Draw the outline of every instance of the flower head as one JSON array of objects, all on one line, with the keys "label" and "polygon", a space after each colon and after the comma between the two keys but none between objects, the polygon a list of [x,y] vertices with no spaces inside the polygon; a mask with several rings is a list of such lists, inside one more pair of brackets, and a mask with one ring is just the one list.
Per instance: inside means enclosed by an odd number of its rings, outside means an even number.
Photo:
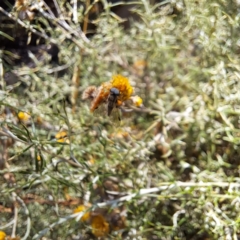
[{"label": "flower head", "polygon": [[41,155],[37,154],[37,160],[39,161],[43,160],[41,158]]},{"label": "flower head", "polygon": [[97,216],[93,216],[92,219],[91,225],[92,229],[92,233],[97,237],[102,237],[106,236],[109,232],[110,228],[109,230],[109,225],[106,221],[102,215],[95,215]]},{"label": "flower head", "polygon": [[90,218],[90,211],[88,209],[90,208],[85,206],[85,205],[81,205],[77,207],[74,211],[74,213],[76,213],[85,212],[81,218],[80,221],[85,222],[89,220]]},{"label": "flower head", "polygon": [[128,78],[125,77],[121,75],[114,75],[111,81],[112,87],[116,88],[120,91],[120,95],[118,99],[123,102],[124,101],[128,100],[131,96],[133,92],[133,88],[130,84]]},{"label": "flower head", "polygon": [[1,231],[0,232],[0,240],[5,240],[6,234],[5,232]]},{"label": "flower head", "polygon": [[141,59],[140,59],[136,61],[135,61],[133,65],[134,67],[135,68],[140,70],[144,69],[147,65],[147,62],[145,60]]},{"label": "flower head", "polygon": [[55,137],[57,140],[57,142],[64,143],[64,142],[69,143],[69,141],[67,137],[68,136],[67,131],[63,130],[64,131],[59,131],[55,136]]},{"label": "flower head", "polygon": [[[131,96],[133,93],[133,88],[127,78],[121,75],[114,75],[111,80],[107,82],[103,82],[100,87],[96,88],[95,86],[91,86],[86,89],[83,94],[82,97],[83,100],[90,99],[92,100],[90,109],[93,113],[101,104],[106,103],[110,105],[110,101],[109,100],[111,96],[111,90],[116,89],[120,92],[117,95],[117,99],[118,100],[114,101],[113,107],[117,107],[122,105],[124,101],[128,100]],[[107,114],[110,115],[110,112]]]},{"label": "flower head", "polygon": [[27,122],[30,118],[31,117],[29,113],[24,112],[20,111],[18,114],[19,121],[20,120],[24,122]]},{"label": "flower head", "polygon": [[82,100],[90,99],[94,99],[96,96],[97,91],[97,87],[95,86],[90,86],[88,87],[84,90],[84,91],[82,95]]},{"label": "flower head", "polygon": [[136,95],[137,96],[132,96],[131,99],[133,103],[136,107],[142,107],[143,106],[143,102],[142,98]]}]

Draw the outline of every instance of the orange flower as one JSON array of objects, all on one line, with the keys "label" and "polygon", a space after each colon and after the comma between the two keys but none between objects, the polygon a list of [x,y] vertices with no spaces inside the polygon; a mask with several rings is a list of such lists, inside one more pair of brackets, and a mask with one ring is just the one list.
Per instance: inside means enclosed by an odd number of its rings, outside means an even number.
[{"label": "orange flower", "polygon": [[81,218],[80,221],[85,222],[89,220],[90,218],[90,212],[89,210],[90,204],[89,207],[84,206],[86,205],[81,205],[73,211],[75,212],[73,213],[85,212]]},{"label": "orange flower", "polygon": [[120,95],[118,99],[119,100],[123,102],[124,101],[128,100],[131,96],[133,92],[133,88],[130,84],[128,78],[125,77],[121,75],[117,75],[113,76],[111,83],[112,85],[112,87],[116,88],[120,91]]},{"label": "orange flower", "polygon": [[92,228],[92,233],[97,237],[102,237],[106,236],[109,232],[109,225],[106,221],[102,215],[97,215],[95,216],[94,217],[93,215],[91,224]]},{"label": "orange flower", "polygon": [[5,240],[6,234],[5,232],[1,231],[0,232],[0,240]]}]

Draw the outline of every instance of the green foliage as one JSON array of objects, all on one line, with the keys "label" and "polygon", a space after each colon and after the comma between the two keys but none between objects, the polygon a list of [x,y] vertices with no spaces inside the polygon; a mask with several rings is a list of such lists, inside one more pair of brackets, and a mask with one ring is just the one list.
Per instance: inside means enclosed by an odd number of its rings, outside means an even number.
[{"label": "green foliage", "polygon": [[[87,11],[80,7],[75,11],[71,4],[63,4],[59,1],[59,7],[62,11],[62,16],[54,17],[43,8],[32,22],[22,21],[22,25],[31,31],[36,30],[42,42],[45,35],[46,44],[57,44],[59,48],[59,64],[51,63],[49,59],[39,60],[30,52],[30,58],[34,63],[34,67],[24,64],[12,66],[9,51],[1,51],[2,60],[1,65],[5,71],[10,70],[18,76],[18,81],[13,85],[6,85],[1,73],[2,89],[0,93],[0,142],[0,163],[5,161],[7,167],[0,169],[1,216],[0,229],[15,219],[17,223],[12,223],[5,230],[11,236],[12,227],[16,224],[16,233],[24,239],[39,239],[44,236],[48,239],[94,239],[89,225],[76,222],[71,215],[77,203],[90,202],[97,209],[102,206],[110,209],[119,208],[126,214],[126,227],[118,231],[113,231],[104,239],[236,239],[240,236],[239,193],[239,154],[240,76],[238,72],[240,64],[239,57],[239,1],[216,0],[212,1],[165,1],[151,6],[148,1],[138,0],[131,10],[136,19],[130,19],[131,25],[129,29],[124,29],[118,17],[110,11],[110,5],[103,1],[104,11],[93,21],[96,26],[96,32],[89,38],[78,28],[86,21]],[[131,114],[123,113],[123,121],[121,125],[102,114],[92,114],[89,110],[90,104],[82,101],[80,94],[90,85],[100,86],[102,82],[109,81],[114,74],[121,74],[128,77],[135,89],[135,93],[143,98],[145,109],[134,109]],[[21,122],[17,117],[18,112],[28,112],[32,118]],[[54,136],[63,129],[67,134],[61,142]],[[106,181],[113,183],[118,187],[106,188]],[[1,31],[1,35],[11,39],[15,37]],[[75,73],[80,84],[73,81]],[[18,217],[13,215],[18,207]],[[8,143],[6,139],[12,139],[14,143]],[[77,21],[72,20],[73,16],[77,16]],[[109,192],[115,192],[111,198]]]}]

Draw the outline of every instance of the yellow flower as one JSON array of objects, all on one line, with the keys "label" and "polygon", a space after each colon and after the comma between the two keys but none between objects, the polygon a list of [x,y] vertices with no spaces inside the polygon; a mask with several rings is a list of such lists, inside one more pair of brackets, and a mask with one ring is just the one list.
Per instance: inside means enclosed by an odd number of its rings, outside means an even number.
[{"label": "yellow flower", "polygon": [[136,107],[141,107],[144,105],[142,104],[143,102],[142,98],[136,95],[137,96],[132,96],[131,99],[133,103]]},{"label": "yellow flower", "polygon": [[116,75],[114,76],[113,77],[111,82],[112,86],[112,87],[116,88],[120,91],[120,95],[118,99],[123,102],[124,101],[128,100],[131,96],[133,92],[133,88],[130,84],[128,78],[125,77],[121,75]]},{"label": "yellow flower", "polygon": [[64,142],[69,143],[69,141],[67,137],[67,131],[64,130],[59,132],[55,135],[55,137],[57,140],[57,142],[64,143]]},{"label": "yellow flower", "polygon": [[31,118],[29,117],[31,117],[29,113],[24,112],[20,111],[18,114],[18,117],[21,121],[26,122]]},{"label": "yellow flower", "polygon": [[109,224],[107,223],[102,215],[96,215],[98,216],[93,216],[92,219],[91,225],[92,229],[92,233],[97,237],[102,237],[106,236],[109,232]]},{"label": "yellow flower", "polygon": [[120,131],[115,131],[114,133],[110,135],[110,139],[111,138],[123,139],[123,137],[126,141],[128,139],[129,135],[129,133],[125,131],[119,130]]},{"label": "yellow flower", "polygon": [[135,61],[133,65],[134,67],[135,68],[141,70],[142,70],[147,66],[147,62],[144,60],[140,60],[142,59]]},{"label": "yellow flower", "polygon": [[5,232],[1,231],[0,232],[0,240],[5,240],[6,234]]},{"label": "yellow flower", "polygon": [[74,213],[85,212],[81,218],[80,221],[85,222],[89,220],[90,218],[90,211],[88,210],[90,206],[89,204],[89,207],[86,207],[85,205],[81,205],[77,207],[74,211]]},{"label": "yellow flower", "polygon": [[90,158],[88,161],[89,166],[90,165],[94,165],[95,161],[95,159],[94,158]]}]

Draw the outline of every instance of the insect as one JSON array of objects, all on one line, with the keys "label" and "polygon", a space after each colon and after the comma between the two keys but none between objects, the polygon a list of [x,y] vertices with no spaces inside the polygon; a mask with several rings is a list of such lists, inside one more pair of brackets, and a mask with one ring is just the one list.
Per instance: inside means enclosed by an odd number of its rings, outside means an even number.
[{"label": "insect", "polygon": [[[115,75],[112,80],[103,83],[98,87],[94,86],[90,86],[85,89],[82,95],[82,100],[90,100],[91,104],[90,107],[90,111],[95,114],[99,113],[102,117],[106,111],[106,115],[114,121],[118,118],[119,122],[121,122],[121,117],[122,113],[127,113],[133,110],[126,109],[131,99],[133,92],[133,88],[130,84],[128,79],[120,75]],[[142,105],[142,99],[139,97],[132,99],[133,105],[134,103],[137,107]],[[104,110],[105,107],[105,111]]]},{"label": "insect", "polygon": [[116,88],[112,88],[111,87],[110,92],[107,102],[107,113],[109,117],[114,107],[116,107],[118,98],[119,94],[120,96],[120,91]]},{"label": "insect", "polygon": [[110,93],[111,85],[111,83],[107,82],[105,83],[104,83],[98,88],[94,91],[92,95],[93,95],[93,99],[91,103],[91,109],[90,107],[91,112],[94,112],[102,103],[106,102]]}]

